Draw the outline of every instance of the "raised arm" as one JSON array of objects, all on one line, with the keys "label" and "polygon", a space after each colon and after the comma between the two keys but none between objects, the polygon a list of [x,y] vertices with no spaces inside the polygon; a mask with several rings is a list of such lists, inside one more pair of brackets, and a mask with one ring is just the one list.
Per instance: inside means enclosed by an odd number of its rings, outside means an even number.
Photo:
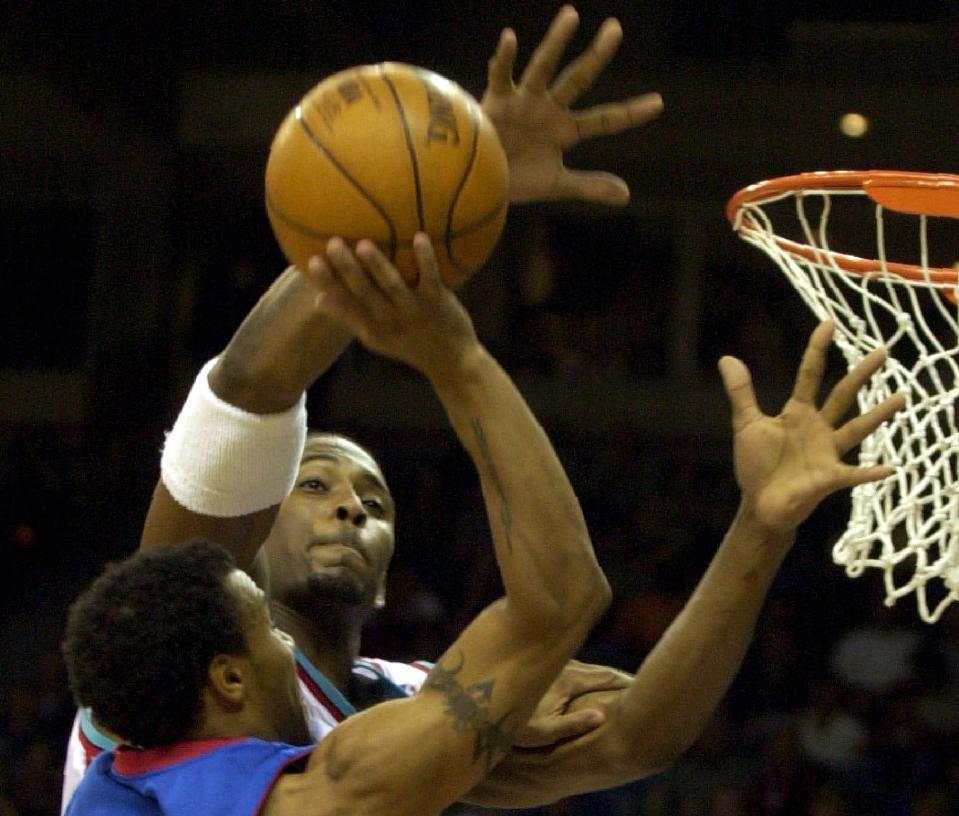
[{"label": "raised arm", "polygon": [[317,308],[345,324],[369,349],[407,363],[426,376],[446,410],[458,436],[474,462],[482,484],[496,554],[506,596],[486,609],[442,656],[417,697],[373,707],[342,724],[318,745],[305,778],[284,783],[277,801],[291,801],[334,782],[333,801],[348,803],[352,812],[430,814],[451,803],[472,786],[511,748],[513,732],[529,718],[536,702],[609,604],[609,588],[595,558],[578,501],[547,438],[511,381],[477,339],[466,311],[441,282],[431,245],[422,233],[413,241],[421,278],[411,289],[370,241],[359,242],[355,256],[342,241],[332,240],[327,249],[328,264],[313,258],[308,274],[318,290]]},{"label": "raised arm", "polygon": [[[623,34],[617,21],[609,18],[598,31],[591,46],[554,77],[565,48],[578,26],[578,15],[570,5],[562,7],[517,84],[511,79],[518,45],[513,30],[505,28],[489,64],[489,83],[481,104],[494,123],[510,164],[510,197],[513,202],[577,197],[609,204],[625,204],[630,196],[625,181],[608,173],[571,171],[563,163],[563,153],[583,139],[622,132],[656,117],[663,106],[659,94],[647,94],[610,104],[574,112],[569,106],[592,85],[618,48]],[[207,375],[211,392],[226,404],[256,416],[278,418],[294,409],[306,389],[322,375],[349,344],[351,337],[339,324],[311,308],[314,294],[294,268],[287,269],[253,308]],[[201,536],[223,542],[241,566],[248,568],[271,527],[278,506],[246,507],[237,515],[192,510],[174,499],[162,477],[155,489],[140,542],[143,547]],[[198,456],[196,478],[207,479],[202,467],[217,468],[217,462]],[[244,466],[243,460],[231,459],[231,466]]]},{"label": "raised arm", "polygon": [[843,463],[842,457],[904,405],[902,395],[894,396],[868,413],[840,424],[854,403],[858,390],[885,360],[884,350],[874,351],[839,382],[819,409],[815,403],[834,326],[825,322],[814,331],[802,361],[791,398],[777,417],[765,416],[757,406],[749,373],[743,362],[726,356],[718,364],[732,408],[735,472],[742,495],[739,510],[707,570],[688,602],[640,667],[627,689],[586,695],[573,701],[571,708],[600,706],[606,713],[606,724],[578,739],[547,750],[511,754],[484,783],[479,801],[489,804],[530,806],[581,792],[623,784],[667,767],[697,739],[738,671],[769,588],[794,539],[796,529],[825,497],[836,491],[891,475],[887,467],[857,467]]},{"label": "raised arm", "polygon": [[[295,412],[307,388],[335,361],[352,339],[343,327],[312,309],[316,294],[295,268],[290,267],[277,279],[249,313],[206,376],[214,399],[246,414],[251,422],[261,421],[252,431],[262,434],[270,421],[280,425],[291,412]],[[231,551],[240,567],[248,568],[272,525],[280,498],[265,506],[248,505],[236,516],[192,506],[182,498],[175,500],[162,477],[155,489],[141,539],[141,548],[200,536],[223,543]],[[199,483],[217,480],[217,468],[223,467],[214,450],[205,449],[202,438],[182,440],[185,446],[197,446],[190,476]],[[231,451],[231,468],[258,468],[261,464],[251,455],[247,461]],[[275,435],[291,432],[283,425],[273,430]],[[282,483],[273,492],[283,493]],[[300,461],[297,450],[294,461]]]}]

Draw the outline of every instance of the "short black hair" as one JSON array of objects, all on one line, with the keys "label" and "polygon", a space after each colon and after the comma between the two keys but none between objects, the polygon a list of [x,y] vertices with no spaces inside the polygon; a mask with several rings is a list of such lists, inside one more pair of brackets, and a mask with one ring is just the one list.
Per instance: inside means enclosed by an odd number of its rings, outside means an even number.
[{"label": "short black hair", "polygon": [[70,606],[63,648],[71,690],[78,705],[89,707],[95,722],[130,744],[145,748],[168,745],[187,738],[202,714],[202,692],[207,682],[208,667],[216,654],[245,654],[246,646],[239,600],[228,589],[224,579],[236,567],[229,553],[219,545],[204,541],[193,541],[140,552],[111,566]]}]

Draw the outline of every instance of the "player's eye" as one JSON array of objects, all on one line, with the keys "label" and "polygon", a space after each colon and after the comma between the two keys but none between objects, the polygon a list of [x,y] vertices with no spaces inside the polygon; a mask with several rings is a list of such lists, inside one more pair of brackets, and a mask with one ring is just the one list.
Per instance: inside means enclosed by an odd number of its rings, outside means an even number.
[{"label": "player's eye", "polygon": [[306,492],[318,493],[322,493],[326,492],[327,488],[326,484],[321,480],[317,478],[309,478],[303,480],[299,483],[299,487]]},{"label": "player's eye", "polygon": [[363,505],[377,515],[382,515],[385,511],[385,507],[383,503],[380,499],[373,497],[363,499]]}]

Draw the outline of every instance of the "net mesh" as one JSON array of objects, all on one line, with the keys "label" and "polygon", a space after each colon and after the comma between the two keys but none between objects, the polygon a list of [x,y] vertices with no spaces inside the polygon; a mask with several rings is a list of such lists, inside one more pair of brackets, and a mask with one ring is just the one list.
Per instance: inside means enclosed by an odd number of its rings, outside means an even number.
[{"label": "net mesh", "polygon": [[[950,265],[959,255],[955,219],[897,212],[874,202],[861,186],[848,189],[814,188],[780,191],[738,205],[731,217],[740,237],[771,255],[817,318],[836,322],[835,340],[850,369],[872,350],[883,345],[889,350],[886,364],[859,393],[859,407],[864,413],[898,391],[906,395],[907,407],[863,441],[858,452],[861,465],[894,465],[896,473],[885,480],[853,488],[849,524],[833,549],[833,559],[853,578],[872,568],[882,571],[887,605],[914,593],[920,617],[933,623],[959,595],[959,437],[955,409],[959,386],[959,313],[956,306],[956,277]],[[940,267],[928,252],[937,230],[948,228],[941,243],[953,255]],[[832,244],[840,234],[846,244]]]}]

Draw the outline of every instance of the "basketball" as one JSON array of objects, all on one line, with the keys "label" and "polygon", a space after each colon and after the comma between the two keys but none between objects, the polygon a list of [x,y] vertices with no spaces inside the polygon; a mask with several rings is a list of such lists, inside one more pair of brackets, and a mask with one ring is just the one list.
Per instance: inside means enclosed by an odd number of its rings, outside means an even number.
[{"label": "basketball", "polygon": [[266,209],[275,236],[288,261],[304,269],[309,257],[322,254],[329,237],[340,236],[352,247],[361,238],[371,238],[411,283],[418,277],[411,239],[418,230],[427,233],[433,241],[444,281],[451,287],[461,286],[489,258],[501,233],[509,202],[507,161],[494,127],[473,97],[455,83],[431,71],[397,62],[354,67],[330,76],[311,89],[284,119],[273,139],[265,174]]}]

